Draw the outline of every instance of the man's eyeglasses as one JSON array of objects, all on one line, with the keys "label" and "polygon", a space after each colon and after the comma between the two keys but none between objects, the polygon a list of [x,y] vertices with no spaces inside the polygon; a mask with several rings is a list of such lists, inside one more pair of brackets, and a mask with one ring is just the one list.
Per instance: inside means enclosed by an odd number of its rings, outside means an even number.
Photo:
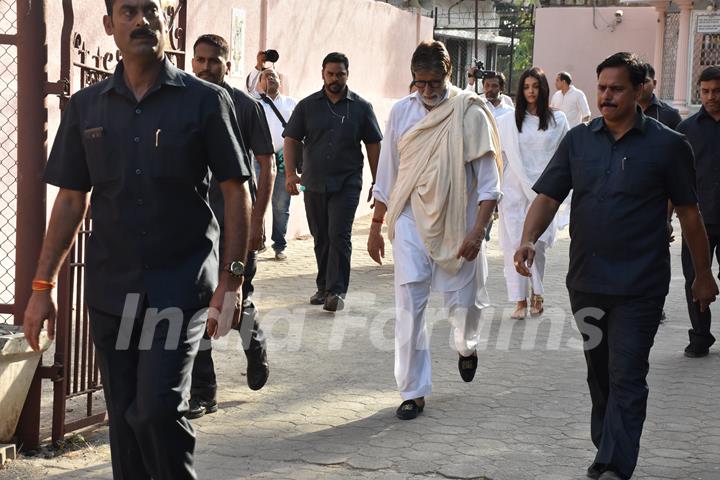
[{"label": "man's eyeglasses", "polygon": [[436,89],[444,85],[445,81],[443,80],[432,80],[428,81],[416,80],[411,83],[418,89],[422,89],[429,85],[431,88]]}]

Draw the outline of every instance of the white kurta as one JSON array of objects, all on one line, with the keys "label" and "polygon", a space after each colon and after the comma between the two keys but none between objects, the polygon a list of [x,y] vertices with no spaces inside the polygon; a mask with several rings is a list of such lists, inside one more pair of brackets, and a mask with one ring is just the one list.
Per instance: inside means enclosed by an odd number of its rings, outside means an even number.
[{"label": "white kurta", "polygon": [[[568,130],[568,123],[563,112],[553,111],[555,122],[551,122],[547,130],[539,130],[539,117],[527,113],[523,123],[522,132],[518,132],[514,114],[501,116],[497,120],[503,152],[504,167],[503,176],[503,198],[499,205],[500,243],[505,256],[506,264],[505,274],[510,300],[517,301],[526,297],[513,292],[523,289],[528,280],[516,273],[512,267],[512,258],[520,243],[524,222],[530,206],[536,195],[532,188],[546,167]],[[542,255],[545,246],[551,246],[554,242],[558,228],[556,216],[538,241]],[[533,289],[537,294],[542,294],[542,280],[541,261],[537,267],[538,271],[534,272]]]},{"label": "white kurta", "polygon": [[569,127],[572,128],[582,123],[583,118],[592,116],[585,93],[570,84],[569,90],[565,94],[560,90],[556,91],[552,98],[550,103],[552,107],[560,110],[566,115]]},{"label": "white kurta", "polygon": [[[408,201],[395,225],[395,237],[393,243],[396,303],[395,348],[395,378],[403,400],[423,397],[430,394],[432,388],[428,333],[425,324],[424,314],[431,289],[443,292],[444,307],[448,309],[448,319],[452,326],[452,344],[460,355],[469,356],[474,352],[478,343],[481,311],[489,303],[484,285],[488,273],[484,245],[476,261],[464,263],[459,272],[453,275],[435,265],[423,243],[417,229],[411,205]],[[394,105],[384,133],[373,197],[387,205],[397,179],[399,163],[398,142],[402,135],[424,118],[428,113],[417,94],[411,94]],[[475,222],[478,203],[484,200],[497,200],[500,196],[499,176],[493,155],[489,154],[466,164],[466,185],[468,197],[466,226],[469,232]]]},{"label": "white kurta", "polygon": [[[396,180],[400,160],[397,145],[401,136],[429,113],[416,92],[397,102],[393,107],[385,129],[374,189],[374,197],[387,205]],[[468,231],[474,226],[479,202],[486,200],[497,200],[500,196],[500,188],[496,165],[491,154],[466,164],[466,187],[468,192],[467,213],[467,227]],[[458,290],[467,284],[475,273],[475,262],[465,262],[459,273],[452,275],[433,265],[432,284],[433,290],[445,292]],[[401,284],[417,281],[424,276],[425,266],[422,260],[417,258],[402,258],[403,250],[393,249],[398,278]],[[414,217],[409,201],[401,214],[414,222]],[[396,230],[396,236],[402,233]],[[421,241],[419,246],[425,249]],[[399,262],[398,255],[403,259]]]}]

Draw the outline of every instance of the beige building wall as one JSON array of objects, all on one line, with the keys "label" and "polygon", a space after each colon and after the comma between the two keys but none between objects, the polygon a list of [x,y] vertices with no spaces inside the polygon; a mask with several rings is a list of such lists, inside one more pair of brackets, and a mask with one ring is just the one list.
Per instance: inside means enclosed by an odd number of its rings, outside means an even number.
[{"label": "beige building wall", "polygon": [[654,55],[657,21],[657,13],[653,7],[623,7],[622,23],[615,24],[615,13],[618,7],[597,8],[593,25],[593,9],[588,7],[537,8],[534,50],[534,64],[542,68],[549,77],[552,92],[554,92],[554,78],[559,71],[568,71],[572,76],[574,85],[585,92],[594,117],[599,114],[596,104],[596,67],[607,56],[620,51],[630,51],[637,54],[646,61],[653,62]]},{"label": "beige building wall", "polygon": [[[331,51],[339,51],[348,55],[350,62],[349,87],[372,103],[383,129],[392,104],[406,94],[411,77],[409,66],[411,56],[418,42],[432,38],[432,19],[419,16],[373,0],[187,0],[187,56],[186,70],[190,71],[191,48],[196,38],[203,33],[215,33],[231,40],[233,9],[242,9],[245,19],[242,71],[227,80],[239,89],[244,87],[245,75],[254,67],[257,51],[272,48],[278,50],[281,58],[275,67],[283,74],[285,94],[300,99],[322,88],[321,70],[322,58]],[[87,48],[92,52],[115,52],[116,48],[111,37],[106,36],[102,26],[103,2],[99,0],[75,0],[75,25],[72,32],[80,32]],[[49,75],[51,82],[59,79],[60,61],[60,39],[63,16],[61,2],[48,2]],[[289,238],[308,233],[302,198],[295,197],[291,204],[291,217],[288,232]],[[50,97],[49,140],[51,144],[59,123],[58,100]],[[370,182],[370,172],[366,167],[364,190],[358,216],[367,214],[370,208],[364,201]],[[77,88],[78,69],[74,68],[74,92]],[[73,49],[72,61],[79,61],[77,49]],[[85,63],[94,64],[90,57]]]}]

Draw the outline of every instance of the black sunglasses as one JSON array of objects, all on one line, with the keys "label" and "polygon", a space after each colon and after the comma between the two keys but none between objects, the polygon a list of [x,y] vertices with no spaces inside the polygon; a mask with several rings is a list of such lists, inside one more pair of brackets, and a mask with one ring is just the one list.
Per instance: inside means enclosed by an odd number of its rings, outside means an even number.
[{"label": "black sunglasses", "polygon": [[431,88],[435,89],[440,87],[444,85],[445,81],[443,80],[434,80],[426,81],[418,80],[414,80],[412,83],[416,88],[421,89],[425,88],[428,84]]}]

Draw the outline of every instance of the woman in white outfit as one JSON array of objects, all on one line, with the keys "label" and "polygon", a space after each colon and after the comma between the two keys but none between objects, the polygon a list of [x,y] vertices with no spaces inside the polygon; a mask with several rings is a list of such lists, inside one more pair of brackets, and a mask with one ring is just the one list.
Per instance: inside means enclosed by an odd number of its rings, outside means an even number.
[{"label": "woman in white outfit", "polygon": [[504,270],[509,300],[517,303],[511,318],[517,319],[525,318],[528,313],[528,295],[530,299],[530,315],[539,316],[544,311],[543,284],[546,249],[553,244],[558,227],[556,218],[536,244],[536,255],[531,278],[520,276],[513,266],[513,255],[519,245],[523,226],[529,207],[536,195],[532,187],[549,162],[567,131],[568,125],[565,114],[560,111],[552,110],[549,105],[549,87],[544,71],[534,66],[521,74],[518,88],[515,115],[504,115],[497,119],[503,153],[504,166],[503,177],[503,200],[499,203],[500,227],[500,241],[504,254]]}]

